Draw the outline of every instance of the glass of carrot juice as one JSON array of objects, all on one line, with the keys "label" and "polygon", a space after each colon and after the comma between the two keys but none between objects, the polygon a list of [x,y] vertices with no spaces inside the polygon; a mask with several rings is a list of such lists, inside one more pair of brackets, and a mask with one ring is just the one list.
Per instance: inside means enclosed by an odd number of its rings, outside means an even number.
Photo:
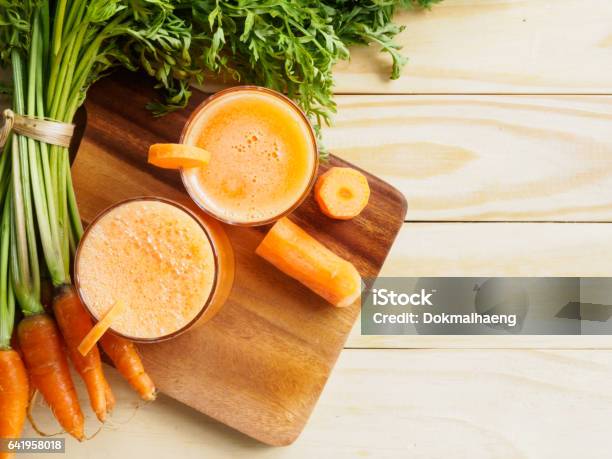
[{"label": "glass of carrot juice", "polygon": [[234,259],[230,242],[220,224],[209,217],[197,215],[178,203],[157,197],[141,197],[120,202],[100,213],[86,230],[77,250],[75,260],[75,283],[82,302],[94,319],[99,320],[120,300],[124,305],[111,326],[111,331],[130,340],[141,342],[158,342],[177,336],[195,325],[211,319],[219,310],[229,295],[234,277]]},{"label": "glass of carrot juice", "polygon": [[252,226],[270,223],[293,211],[307,196],[314,182],[318,165],[318,154],[315,134],[307,118],[297,105],[283,95],[270,89],[253,86],[239,86],[216,93],[201,104],[190,117],[181,135],[181,142],[207,149],[211,154],[210,163],[204,168],[181,169],[181,177],[190,196],[205,212],[226,223],[245,226]]}]

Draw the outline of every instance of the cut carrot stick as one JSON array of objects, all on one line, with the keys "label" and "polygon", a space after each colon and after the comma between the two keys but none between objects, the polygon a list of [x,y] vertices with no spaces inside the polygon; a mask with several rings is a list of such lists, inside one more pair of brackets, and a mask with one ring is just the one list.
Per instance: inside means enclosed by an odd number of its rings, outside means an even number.
[{"label": "cut carrot stick", "polygon": [[64,285],[59,288],[53,302],[53,308],[57,322],[64,338],[69,356],[75,368],[85,383],[89,395],[91,407],[100,421],[104,422],[109,411],[109,405],[107,399],[109,387],[104,374],[99,351],[95,344],[85,353],[80,353],[77,349],[84,338],[93,328],[92,320],[82,304],[72,285]]},{"label": "cut carrot stick", "polygon": [[125,304],[121,301],[117,301],[107,312],[104,317],[93,326],[78,346],[78,351],[83,355],[87,354],[95,347],[97,343],[111,326],[113,321],[122,311]]},{"label": "cut carrot stick", "polygon": [[202,167],[206,166],[209,162],[210,158],[210,153],[206,150],[195,146],[183,144],[154,144],[149,147],[148,160],[149,163],[161,168],[174,169]]},{"label": "cut carrot stick", "polygon": [[81,442],[84,438],[84,419],[70,373],[60,334],[54,321],[49,315],[42,313],[25,317],[19,324],[17,331],[20,345],[32,383],[41,393],[60,424],[68,433]]},{"label": "cut carrot stick", "polygon": [[[16,439],[20,437],[26,417],[29,397],[29,385],[28,378],[25,367],[19,355],[16,351],[10,349],[0,350],[0,439]],[[0,459],[7,459],[12,457],[12,453],[4,452],[0,452]]]},{"label": "cut carrot stick", "polygon": [[367,179],[362,173],[352,168],[340,167],[332,167],[318,178],[315,187],[315,198],[322,212],[331,218],[345,220],[353,218],[361,213],[366,206],[368,202],[370,194],[370,190]]},{"label": "cut carrot stick", "polygon": [[361,278],[355,267],[349,262],[336,255],[298,226],[285,217],[276,222],[256,249],[256,253],[280,270],[303,284],[332,304],[338,307],[350,306],[360,297],[361,289]]},{"label": "cut carrot stick", "polygon": [[132,342],[108,332],[101,338],[100,343],[104,351],[113,362],[118,371],[139,394],[142,399],[148,401],[153,401],[156,397],[156,390],[153,382],[146,372],[135,346]]}]

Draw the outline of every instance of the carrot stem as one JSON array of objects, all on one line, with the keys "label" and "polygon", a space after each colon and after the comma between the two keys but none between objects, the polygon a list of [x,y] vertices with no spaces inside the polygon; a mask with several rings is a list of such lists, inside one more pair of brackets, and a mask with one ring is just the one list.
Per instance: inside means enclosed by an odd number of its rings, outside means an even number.
[{"label": "carrot stem", "polygon": [[[41,314],[44,310],[40,302],[40,278],[36,240],[31,204],[29,167],[28,166],[27,142],[24,136],[13,134],[11,142],[12,186],[11,191],[11,234],[10,238],[11,266],[11,274],[15,295],[25,315]],[[23,85],[23,66],[21,56],[18,51],[14,49],[11,56],[14,86],[13,97],[13,106],[16,113],[24,114],[25,109]]]},{"label": "carrot stem", "polygon": [[14,322],[14,313],[15,305],[8,270],[9,240],[10,232],[10,223],[9,219],[10,215],[10,200],[6,198],[3,206],[2,215],[0,226],[0,350],[6,350],[10,349],[10,345]]}]

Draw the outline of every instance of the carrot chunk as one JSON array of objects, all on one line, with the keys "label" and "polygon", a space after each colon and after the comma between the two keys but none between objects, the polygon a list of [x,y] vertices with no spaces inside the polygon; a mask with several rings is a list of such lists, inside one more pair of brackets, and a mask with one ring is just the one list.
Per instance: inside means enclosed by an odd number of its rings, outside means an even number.
[{"label": "carrot chunk", "polygon": [[315,187],[315,198],[322,212],[329,217],[336,219],[345,220],[350,219],[358,215],[366,206],[368,202],[370,194],[370,190],[367,179],[362,173],[354,169],[345,167],[332,167],[318,178]]},{"label": "carrot chunk", "polygon": [[343,307],[351,305],[361,296],[361,278],[354,265],[335,254],[287,218],[283,218],[276,222],[256,249],[256,254],[268,261],[281,271],[300,282],[332,304],[338,307]]},{"label": "carrot chunk", "polygon": [[148,162],[160,168],[175,169],[199,167],[203,167],[207,165],[210,159],[210,153],[206,150],[195,146],[183,144],[154,144],[150,146],[148,154]]}]

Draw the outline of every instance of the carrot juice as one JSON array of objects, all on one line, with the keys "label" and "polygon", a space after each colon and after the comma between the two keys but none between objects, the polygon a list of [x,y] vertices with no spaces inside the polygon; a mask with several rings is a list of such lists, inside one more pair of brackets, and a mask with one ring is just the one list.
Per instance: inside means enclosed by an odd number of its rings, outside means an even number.
[{"label": "carrot juice", "polygon": [[176,203],[158,198],[138,198],[117,204],[99,215],[86,231],[77,251],[75,270],[77,289],[84,305],[95,319],[100,320],[119,300],[125,305],[110,327],[113,332],[135,341],[157,341],[169,338],[185,330],[195,323],[208,319],[217,312],[229,294],[233,277],[233,255],[227,238],[218,222],[205,220]]},{"label": "carrot juice", "polygon": [[185,127],[180,141],[209,150],[211,154],[209,164],[203,168],[182,169],[183,181],[189,194],[204,211],[227,223],[242,225],[258,225],[272,222],[296,208],[308,194],[315,178],[318,161],[316,140],[307,118],[291,100],[273,90],[249,86],[224,90],[211,97],[196,110]]}]

